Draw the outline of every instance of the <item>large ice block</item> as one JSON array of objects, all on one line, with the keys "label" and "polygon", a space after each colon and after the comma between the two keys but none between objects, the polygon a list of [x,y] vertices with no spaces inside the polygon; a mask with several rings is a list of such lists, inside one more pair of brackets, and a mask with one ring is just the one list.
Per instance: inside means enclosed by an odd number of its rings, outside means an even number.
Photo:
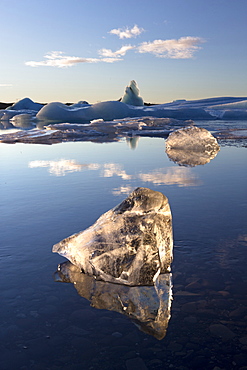
[{"label": "large ice block", "polygon": [[85,230],[69,237],[63,240],[59,243],[53,246],[53,252],[56,252],[65,257],[87,274],[92,275],[101,280],[116,283],[133,286],[138,285],[153,285],[159,274],[169,271],[170,265],[172,261],[173,245],[172,224],[172,218],[168,200],[162,193],[145,188],[137,188],[121,203],[101,216],[92,226]]}]

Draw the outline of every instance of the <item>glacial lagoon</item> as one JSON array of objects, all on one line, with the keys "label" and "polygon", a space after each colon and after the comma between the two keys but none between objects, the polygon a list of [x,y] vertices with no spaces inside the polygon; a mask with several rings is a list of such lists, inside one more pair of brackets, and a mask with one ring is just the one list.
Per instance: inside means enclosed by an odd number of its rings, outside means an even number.
[{"label": "glacial lagoon", "polygon": [[[221,139],[219,152],[205,165],[179,165],[166,155],[164,138],[137,137],[123,138],[116,142],[105,143],[85,142],[68,142],[51,145],[29,144],[0,144],[1,162],[1,247],[0,251],[1,277],[1,347],[0,368],[4,370],[20,369],[24,370],[55,369],[165,369],[240,369],[247,364],[247,337],[246,330],[247,308],[247,228],[247,176],[246,167],[247,153],[245,139]],[[100,215],[117,205],[133,190],[140,186],[159,191],[168,197],[173,217],[173,230],[174,242],[173,261],[167,283],[167,292],[163,296],[163,307],[169,314],[163,318],[164,334],[163,340],[145,329],[145,322],[140,323],[136,317],[139,305],[136,292],[119,291],[115,285],[110,289],[102,282],[95,283],[89,277],[58,280],[58,266],[67,263],[66,259],[52,252],[52,246],[61,240],[92,225]],[[227,121],[202,121],[197,124],[215,133],[220,127],[231,128],[234,123]],[[146,322],[150,321],[158,309],[154,298],[147,309]],[[133,311],[121,312],[121,303],[127,294],[133,305]],[[246,130],[246,121],[238,121],[234,126]],[[153,293],[143,291],[140,296],[149,294],[153,298]]]}]

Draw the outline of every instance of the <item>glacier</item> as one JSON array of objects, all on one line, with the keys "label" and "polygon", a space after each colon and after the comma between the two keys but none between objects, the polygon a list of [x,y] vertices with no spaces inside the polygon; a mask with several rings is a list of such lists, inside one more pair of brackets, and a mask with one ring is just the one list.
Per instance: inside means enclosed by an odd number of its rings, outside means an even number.
[{"label": "glacier", "polygon": [[55,282],[72,283],[80,296],[88,300],[91,306],[97,309],[103,309],[117,312],[126,316],[143,332],[153,336],[160,341],[165,337],[171,314],[172,292],[172,281],[171,283],[172,273],[161,274],[156,280],[153,286],[136,286],[132,287],[124,285],[114,284],[97,280],[93,277],[81,272],[81,269],[67,261],[59,264],[57,270],[54,275]]},{"label": "glacier", "polygon": [[71,236],[54,245],[52,251],[66,258],[73,264],[80,268],[83,272],[103,281],[131,286],[146,285],[153,285],[160,273],[166,273],[170,271],[170,267],[173,255],[173,246],[172,217],[167,197],[161,193],[147,188],[142,188],[138,187],[129,196],[118,205],[101,216],[92,226],[85,230]]}]

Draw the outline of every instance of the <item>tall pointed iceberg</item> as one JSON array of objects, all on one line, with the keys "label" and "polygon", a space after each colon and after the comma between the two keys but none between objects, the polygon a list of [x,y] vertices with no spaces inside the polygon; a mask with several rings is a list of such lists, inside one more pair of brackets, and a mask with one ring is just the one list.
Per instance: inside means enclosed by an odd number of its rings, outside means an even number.
[{"label": "tall pointed iceberg", "polygon": [[143,100],[139,95],[139,90],[137,86],[137,84],[133,79],[127,87],[126,87],[124,96],[122,97],[121,102],[122,102],[129,105],[139,106],[143,106],[144,104]]}]

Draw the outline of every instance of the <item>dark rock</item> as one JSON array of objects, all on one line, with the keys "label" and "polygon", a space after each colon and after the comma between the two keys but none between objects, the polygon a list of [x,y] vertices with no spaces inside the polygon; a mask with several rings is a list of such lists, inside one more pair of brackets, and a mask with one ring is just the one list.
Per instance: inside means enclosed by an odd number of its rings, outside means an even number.
[{"label": "dark rock", "polygon": [[212,336],[214,336],[220,338],[224,341],[227,341],[232,339],[235,337],[235,333],[233,333],[230,329],[225,326],[221,324],[212,324],[214,325],[210,325],[209,329]]},{"label": "dark rock", "polygon": [[148,369],[141,357],[135,357],[137,358],[130,359],[126,361],[126,369],[129,370],[148,370]]}]

